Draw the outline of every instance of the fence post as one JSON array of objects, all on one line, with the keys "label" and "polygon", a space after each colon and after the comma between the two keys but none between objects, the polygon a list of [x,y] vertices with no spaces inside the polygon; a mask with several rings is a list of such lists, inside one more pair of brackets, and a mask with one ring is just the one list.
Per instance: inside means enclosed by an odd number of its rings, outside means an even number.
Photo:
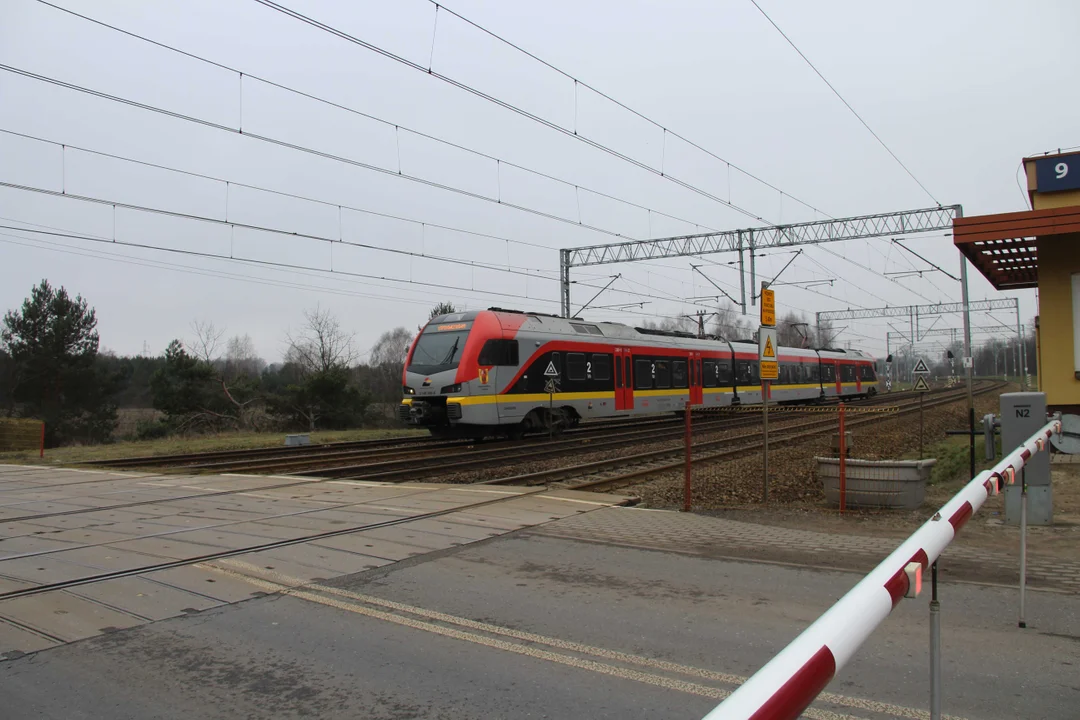
[{"label": "fence post", "polygon": [[687,401],[685,407],[685,458],[684,481],[684,504],[683,508],[684,512],[690,512],[692,505],[692,466],[691,462],[692,444],[692,425],[691,402]]},{"label": "fence post", "polygon": [[839,501],[839,510],[842,515],[846,511],[846,443],[845,420],[845,404],[841,401],[839,405],[839,490],[840,494]]}]

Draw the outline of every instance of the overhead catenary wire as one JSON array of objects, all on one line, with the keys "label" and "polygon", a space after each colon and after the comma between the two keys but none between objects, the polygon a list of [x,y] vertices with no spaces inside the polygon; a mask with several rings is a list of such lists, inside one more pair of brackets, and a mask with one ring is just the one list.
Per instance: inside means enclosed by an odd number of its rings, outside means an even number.
[{"label": "overhead catenary wire", "polygon": [[439,0],[427,0],[437,8],[449,14],[537,62],[574,83],[575,87],[575,99],[578,86],[583,87],[663,132],[665,144],[668,134],[733,169],[745,176],[799,203],[810,210],[828,217],[827,213],[755,175],[695,142],[583,80],[575,76],[471,19],[448,7]]},{"label": "overhead catenary wire", "polygon": [[[44,0],[36,0],[41,4],[148,44],[228,72],[236,74],[246,80],[253,80],[298,96],[381,124],[395,131],[395,143],[399,143],[398,134],[402,131],[478,157],[496,163],[496,169],[504,165],[565,186],[616,202],[688,225],[699,226],[709,230],[716,230],[707,225],[666,213],[650,207],[531,168],[400,124],[267,78],[205,57],[176,47]],[[400,148],[398,144],[397,169],[389,168],[394,174],[401,175]],[[588,227],[581,222],[580,217],[574,224]],[[502,205],[501,198],[495,197],[496,202]],[[242,129],[242,122],[236,129]]]},{"label": "overhead catenary wire", "polygon": [[351,158],[307,147],[256,133],[246,132],[230,126],[95,90],[0,63],[0,70],[86,94],[91,96],[144,110],[280,147],[402,179],[496,205],[513,209],[573,226],[620,238],[629,237],[624,234],[516,203],[512,203],[479,193],[421,177],[389,169]]},{"label": "overhead catenary wire", "polygon": [[627,163],[655,175],[767,225],[774,224],[751,211],[734,204],[712,193],[597,141],[575,132],[571,129],[538,115],[510,102],[498,98],[470,85],[440,73],[390,51],[271,0],[252,0],[257,3],[329,34],[378,54],[450,85],[590,146]]},{"label": "overhead catenary wire", "polygon": [[761,7],[756,0],[749,0],[754,6],[815,73],[887,152],[919,186],[928,197],[941,208],[942,204],[913,173],[849,103],[777,24]]},{"label": "overhead catenary wire", "polygon": [[[144,249],[200,258],[234,262],[270,268],[308,271],[327,275],[378,281],[486,295],[494,295],[550,304],[558,304],[559,300],[499,291],[486,288],[482,290],[470,287],[350,271],[266,260],[168,247],[147,243],[116,239],[76,232],[34,229],[0,224],[0,230],[9,230],[125,247]],[[618,291],[632,296],[663,300],[667,298],[629,290]],[[598,289],[603,286],[590,283],[578,283],[583,287]]]}]

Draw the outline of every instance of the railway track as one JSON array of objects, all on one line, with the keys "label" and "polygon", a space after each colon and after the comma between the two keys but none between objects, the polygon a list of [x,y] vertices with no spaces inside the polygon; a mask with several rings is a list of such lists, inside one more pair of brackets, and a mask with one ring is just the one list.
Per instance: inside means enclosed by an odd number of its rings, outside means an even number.
[{"label": "railway track", "polygon": [[[544,470],[485,481],[481,484],[530,485],[557,483],[568,489],[602,491],[615,489],[640,482],[643,478],[660,473],[680,470],[684,465],[685,450],[681,447],[648,451],[627,456],[599,460],[587,463]],[[740,435],[694,443],[692,447],[694,464],[730,459],[762,449],[763,443],[759,431]],[[834,431],[837,422],[831,417],[782,427],[770,432],[770,442],[789,443]],[[923,404],[924,408],[940,407],[966,398],[966,389],[935,393]],[[899,404],[896,415],[905,415],[919,411],[919,402],[913,399]],[[847,420],[847,427],[858,427],[882,420],[882,417],[856,417]],[[1004,383],[988,383],[974,389],[974,395],[982,395],[1005,387]]]},{"label": "railway track", "polygon": [[[419,436],[336,442],[299,446],[244,449],[177,454],[141,456],[106,460],[87,461],[79,465],[91,467],[155,469],[172,469],[203,472],[271,471],[292,463],[317,458],[372,458],[392,454],[399,449],[424,449],[470,447],[479,444],[473,440],[442,440],[427,436]],[[621,428],[668,424],[674,422],[671,417],[647,417],[643,418],[592,421],[564,432],[569,435],[582,435]]]}]

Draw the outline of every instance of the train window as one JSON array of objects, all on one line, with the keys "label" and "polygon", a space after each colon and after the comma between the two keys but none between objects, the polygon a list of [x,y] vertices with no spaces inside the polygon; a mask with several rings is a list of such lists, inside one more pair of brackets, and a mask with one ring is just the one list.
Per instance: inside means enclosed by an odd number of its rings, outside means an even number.
[{"label": "train window", "polygon": [[718,383],[718,373],[716,361],[710,360],[703,360],[703,387],[716,387]]},{"label": "train window", "polygon": [[732,381],[732,376],[731,363],[725,360],[717,362],[717,376],[718,384],[722,386],[729,385]]},{"label": "train window", "polygon": [[687,388],[687,363],[683,360],[676,360],[672,362],[672,386],[678,388]]},{"label": "train window", "polygon": [[630,357],[625,357],[623,361],[623,369],[625,381],[625,387],[632,387]]},{"label": "train window", "polygon": [[603,354],[591,354],[589,361],[589,366],[587,366],[587,372],[594,380],[609,380],[611,376],[610,373],[610,356]]},{"label": "train window", "polygon": [[484,344],[479,354],[478,362],[479,366],[519,366],[519,358],[518,341],[506,339],[489,339]]},{"label": "train window", "polygon": [[623,387],[622,382],[622,364],[618,356],[615,360],[615,386],[617,389]]},{"label": "train window", "polygon": [[820,382],[820,371],[818,365],[808,363],[803,366],[804,370],[804,377],[806,381],[815,383]]},{"label": "train window", "polygon": [[587,362],[583,353],[568,353],[566,357],[566,369],[568,379],[572,381],[582,381],[586,380],[587,374]]},{"label": "train window", "polygon": [[655,372],[654,381],[655,388],[671,388],[671,366],[669,361],[665,360],[655,360],[652,364]]},{"label": "train window", "polygon": [[840,368],[842,382],[855,382],[855,368],[851,365],[842,365]]},{"label": "train window", "polygon": [[873,367],[869,365],[861,367],[861,379],[865,381],[875,381],[876,377],[875,372]]},{"label": "train window", "polygon": [[736,364],[736,379],[739,385],[748,385],[753,383],[753,376],[752,378],[750,363],[746,361],[738,361]]},{"label": "train window", "polygon": [[835,366],[831,364],[822,364],[820,368],[822,382],[827,383],[831,383],[835,381]]},{"label": "train window", "polygon": [[651,360],[639,358],[635,360],[634,366],[635,382],[634,387],[637,389],[651,389],[653,386],[653,365]]},{"label": "train window", "polygon": [[751,382],[754,384],[760,384],[759,369],[759,364],[756,360],[750,363]]}]

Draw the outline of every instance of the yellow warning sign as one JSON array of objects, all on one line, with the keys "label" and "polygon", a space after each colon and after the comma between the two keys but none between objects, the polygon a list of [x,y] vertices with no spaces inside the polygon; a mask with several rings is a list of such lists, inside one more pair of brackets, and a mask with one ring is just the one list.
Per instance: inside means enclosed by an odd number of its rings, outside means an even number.
[{"label": "yellow warning sign", "polygon": [[760,361],[760,378],[763,380],[778,380],[778,363],[774,361]]},{"label": "yellow warning sign", "polygon": [[765,345],[762,353],[762,357],[775,358],[775,352],[772,343],[771,337],[766,337],[765,341]]},{"label": "yellow warning sign", "polygon": [[775,293],[772,289],[763,288],[761,292],[761,307],[760,320],[762,325],[771,326],[775,326],[776,322],[775,313]]}]

